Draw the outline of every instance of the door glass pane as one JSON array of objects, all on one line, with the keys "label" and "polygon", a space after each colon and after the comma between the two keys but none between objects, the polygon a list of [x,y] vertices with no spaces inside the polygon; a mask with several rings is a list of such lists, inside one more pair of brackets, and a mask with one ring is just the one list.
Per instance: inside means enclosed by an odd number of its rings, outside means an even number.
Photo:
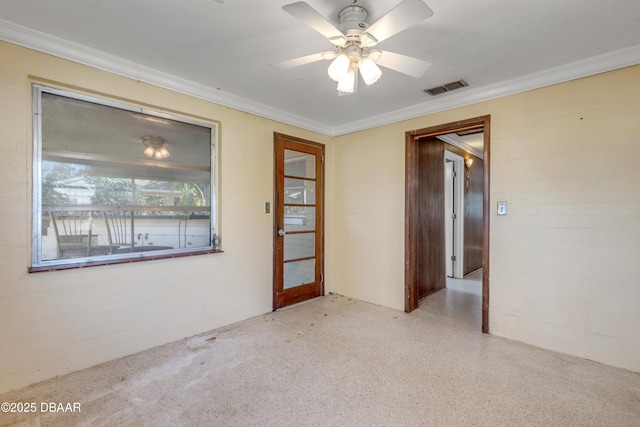
[{"label": "door glass pane", "polygon": [[285,190],[284,204],[315,204],[316,200],[315,195],[315,189],[316,185],[315,181],[297,179],[285,178]]},{"label": "door glass pane", "polygon": [[303,153],[296,151],[285,149],[285,168],[284,175],[308,178],[315,178],[316,176],[315,163],[316,159],[314,155]]},{"label": "door glass pane", "polygon": [[284,264],[284,280],[283,285],[284,289],[288,289],[294,287],[315,282],[315,259],[311,259],[307,260],[299,261]]},{"label": "door glass pane", "polygon": [[[285,207],[284,226],[285,231],[311,231],[315,230],[316,223],[315,218],[315,214],[316,208],[314,207],[289,206]],[[290,214],[286,212],[290,210]]]},{"label": "door glass pane", "polygon": [[315,256],[315,233],[306,233],[302,234],[289,234],[284,236],[284,260],[287,260],[303,258]]}]

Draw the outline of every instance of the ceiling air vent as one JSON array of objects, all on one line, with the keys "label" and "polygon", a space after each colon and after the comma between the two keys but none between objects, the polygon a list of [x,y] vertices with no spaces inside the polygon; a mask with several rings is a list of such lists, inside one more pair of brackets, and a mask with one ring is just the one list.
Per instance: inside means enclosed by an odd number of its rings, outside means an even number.
[{"label": "ceiling air vent", "polygon": [[448,83],[444,85],[424,90],[425,92],[433,96],[448,92],[457,89],[464,87],[469,85],[463,80],[459,80],[454,82]]}]

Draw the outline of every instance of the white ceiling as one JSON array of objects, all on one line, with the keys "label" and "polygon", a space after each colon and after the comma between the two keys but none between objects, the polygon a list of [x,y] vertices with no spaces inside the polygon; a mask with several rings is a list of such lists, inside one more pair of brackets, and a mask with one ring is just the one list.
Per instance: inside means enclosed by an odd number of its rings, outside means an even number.
[{"label": "white ceiling", "polygon": [[[326,72],[329,62],[322,61],[287,70],[277,70],[270,65],[289,59],[329,50],[333,47],[325,38],[280,8],[293,0],[65,0],[1,0],[0,5],[0,39],[36,49],[253,113],[331,135],[337,135],[613,69],[640,63],[640,0],[426,0],[434,13],[432,17],[380,43],[379,48],[431,61],[434,65],[418,80],[385,68],[379,82],[369,86],[360,82],[357,94],[340,97]],[[306,0],[311,6],[337,26],[339,11],[354,0]],[[358,0],[357,4],[368,9],[370,25],[396,5],[400,0]],[[433,97],[422,90],[464,78],[469,86],[453,92]]]}]

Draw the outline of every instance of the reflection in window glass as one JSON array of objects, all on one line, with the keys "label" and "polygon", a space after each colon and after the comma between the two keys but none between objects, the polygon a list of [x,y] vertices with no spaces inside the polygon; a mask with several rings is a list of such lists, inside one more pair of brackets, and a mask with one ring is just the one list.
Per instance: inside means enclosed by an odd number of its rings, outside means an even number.
[{"label": "reflection in window glass", "polygon": [[114,258],[141,257],[162,253],[215,249],[217,245],[215,189],[213,178],[215,151],[213,125],[189,122],[170,117],[160,117],[128,106],[111,104],[101,100],[34,85],[36,153],[34,165],[34,237],[33,266],[52,265]]},{"label": "reflection in window glass", "polygon": [[285,149],[285,169],[284,174],[287,176],[315,179],[315,166],[316,158],[314,155],[302,153],[298,151]]}]

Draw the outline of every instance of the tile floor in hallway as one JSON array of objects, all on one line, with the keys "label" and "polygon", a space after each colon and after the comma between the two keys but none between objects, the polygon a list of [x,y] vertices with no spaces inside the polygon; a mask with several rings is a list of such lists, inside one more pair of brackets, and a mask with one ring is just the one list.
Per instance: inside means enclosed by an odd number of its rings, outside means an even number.
[{"label": "tile floor in hallway", "polygon": [[480,269],[466,276],[462,279],[457,279],[447,278],[446,288],[440,291],[430,295],[421,300],[418,309],[430,312],[450,318],[474,324],[475,330],[481,330],[482,318],[482,270]]}]

